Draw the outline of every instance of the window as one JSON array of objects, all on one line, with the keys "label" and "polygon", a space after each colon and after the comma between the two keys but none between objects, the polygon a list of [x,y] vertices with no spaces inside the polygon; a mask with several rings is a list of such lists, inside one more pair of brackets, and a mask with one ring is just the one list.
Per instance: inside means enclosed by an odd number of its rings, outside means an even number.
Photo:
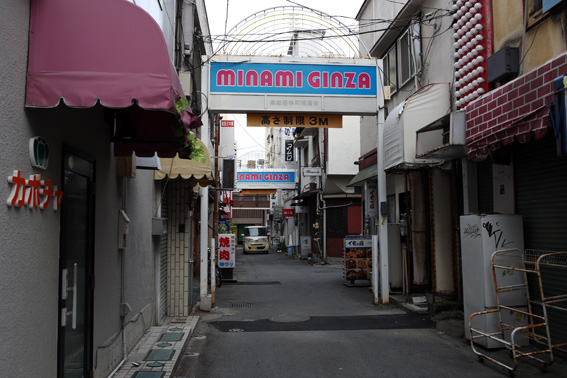
[{"label": "window", "polygon": [[[421,52],[420,29],[419,23],[414,23],[407,28],[401,35],[383,58],[384,70],[384,79],[385,85],[390,85],[391,94],[398,89],[398,74],[400,78],[400,85],[404,85],[409,80],[421,69]],[[399,50],[399,56],[397,53]]]},{"label": "window", "polygon": [[420,32],[419,22],[412,25],[404,32],[399,40],[400,50],[400,71],[402,85],[414,76],[416,72],[416,62],[418,71],[421,67],[421,60]]},{"label": "window", "polygon": [[397,74],[396,69],[397,71],[396,54],[396,46],[394,45],[386,55],[383,59],[384,71],[384,81],[385,85],[389,85],[391,93],[395,92],[397,89]]},{"label": "window", "polygon": [[552,8],[554,7],[565,0],[540,0],[540,2],[542,5],[542,10],[544,13],[548,11]]}]

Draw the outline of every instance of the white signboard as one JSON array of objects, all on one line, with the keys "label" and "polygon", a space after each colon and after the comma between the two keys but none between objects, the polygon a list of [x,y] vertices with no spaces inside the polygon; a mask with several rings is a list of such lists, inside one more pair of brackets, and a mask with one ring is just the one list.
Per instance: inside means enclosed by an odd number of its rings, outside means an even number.
[{"label": "white signboard", "polygon": [[303,176],[321,176],[322,172],[322,171],[321,167],[304,167],[303,170]]},{"label": "white signboard", "polygon": [[235,258],[236,242],[234,234],[230,233],[231,234],[218,234],[218,266],[221,268],[235,268]]}]

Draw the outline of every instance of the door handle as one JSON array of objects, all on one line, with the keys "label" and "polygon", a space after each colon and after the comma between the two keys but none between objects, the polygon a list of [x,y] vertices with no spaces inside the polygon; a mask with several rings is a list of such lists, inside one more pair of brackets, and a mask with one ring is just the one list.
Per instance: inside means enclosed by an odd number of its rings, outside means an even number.
[{"label": "door handle", "polygon": [[68,297],[68,292],[72,290],[72,307],[71,311],[67,311],[67,307],[61,308],[61,326],[64,327],[67,325],[67,318],[70,314],[72,316],[71,323],[72,330],[76,329],[77,321],[77,263],[74,263],[73,268],[73,284],[71,288],[68,287],[68,270],[63,268],[62,275],[62,291],[61,295],[63,300],[66,300]]}]

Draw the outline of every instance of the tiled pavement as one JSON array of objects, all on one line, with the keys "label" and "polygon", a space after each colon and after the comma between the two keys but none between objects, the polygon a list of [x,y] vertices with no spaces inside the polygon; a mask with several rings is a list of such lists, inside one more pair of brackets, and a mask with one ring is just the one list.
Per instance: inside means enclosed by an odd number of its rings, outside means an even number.
[{"label": "tiled pavement", "polygon": [[128,356],[127,360],[112,378],[170,378],[172,375],[192,333],[197,325],[198,316],[189,316],[187,317],[177,317],[169,318],[160,326],[151,327],[150,329]]}]

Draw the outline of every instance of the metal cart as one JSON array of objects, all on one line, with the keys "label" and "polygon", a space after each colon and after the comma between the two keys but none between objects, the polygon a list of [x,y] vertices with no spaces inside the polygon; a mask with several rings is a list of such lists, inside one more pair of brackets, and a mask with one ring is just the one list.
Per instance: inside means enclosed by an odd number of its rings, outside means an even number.
[{"label": "metal cart", "polygon": [[[558,351],[567,353],[567,343],[553,343],[549,325],[548,309],[567,311],[567,291],[558,294],[558,287],[551,288],[543,285],[545,273],[550,270],[563,270],[563,274],[567,274],[567,252],[554,252],[528,249],[523,253],[518,249],[497,250],[492,254],[491,263],[497,302],[497,307],[486,311],[473,313],[469,318],[469,327],[471,347],[481,361],[486,359],[506,369],[513,376],[519,358],[526,357],[541,363],[543,372],[554,361],[553,352]],[[488,338],[501,344],[510,351],[511,359],[505,362],[497,359],[494,354],[479,350],[474,344],[483,338]],[[472,326],[476,317],[496,315],[498,323],[498,332],[491,332]],[[511,296],[519,293],[528,297],[527,306],[523,307],[513,306],[509,304]],[[511,285],[501,285],[501,277],[513,274],[521,274],[523,278],[522,282]],[[532,284],[537,284],[538,298],[531,298],[528,283],[528,278]],[[522,318],[526,321],[521,324],[510,324],[510,313],[517,319]],[[536,288],[532,287],[532,295]]]}]

